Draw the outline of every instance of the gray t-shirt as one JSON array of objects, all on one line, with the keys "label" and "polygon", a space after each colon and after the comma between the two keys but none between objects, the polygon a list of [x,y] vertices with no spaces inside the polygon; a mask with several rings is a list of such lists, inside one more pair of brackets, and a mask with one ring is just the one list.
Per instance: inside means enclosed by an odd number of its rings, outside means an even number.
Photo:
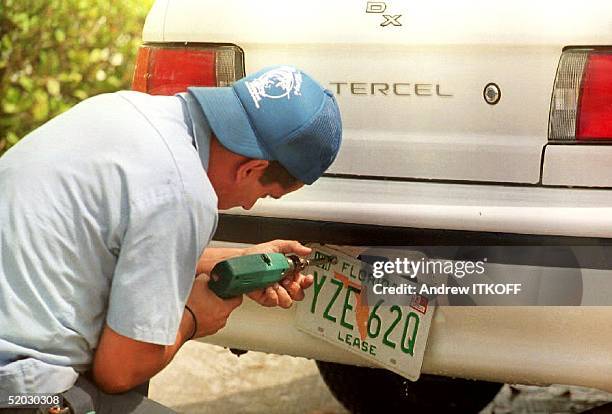
[{"label": "gray t-shirt", "polygon": [[166,345],[174,344],[186,300],[191,289],[197,260],[214,233],[217,221],[217,198],[204,169],[184,120],[183,107],[179,97],[153,96],[131,91],[93,96],[34,131],[0,158],[0,392],[0,399],[14,393],[52,393],[64,391],[74,383],[78,373],[89,369],[105,321],[116,333],[145,342]]}]

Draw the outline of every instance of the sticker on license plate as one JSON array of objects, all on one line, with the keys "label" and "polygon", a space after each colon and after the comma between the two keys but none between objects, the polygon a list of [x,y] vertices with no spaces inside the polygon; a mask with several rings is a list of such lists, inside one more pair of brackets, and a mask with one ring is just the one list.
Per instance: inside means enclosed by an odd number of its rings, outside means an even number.
[{"label": "sticker on license plate", "polygon": [[368,284],[374,280],[368,264],[328,247],[312,246],[315,252],[315,258],[323,256],[337,256],[337,263],[308,268],[305,272],[313,274],[315,279],[313,286],[305,291],[306,297],[297,307],[297,327],[304,332],[318,337],[336,346],[365,358],[383,367],[414,381],[419,378],[427,339],[435,307],[424,297],[417,295],[407,298],[406,305],[385,303],[384,297],[377,298],[366,294]]}]

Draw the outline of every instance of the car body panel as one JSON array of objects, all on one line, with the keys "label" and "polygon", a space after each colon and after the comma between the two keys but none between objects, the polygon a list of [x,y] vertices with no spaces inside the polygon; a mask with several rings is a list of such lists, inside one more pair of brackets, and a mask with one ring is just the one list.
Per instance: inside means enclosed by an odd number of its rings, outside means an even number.
[{"label": "car body panel", "polygon": [[[612,187],[612,146],[600,145],[548,145],[546,149],[543,171],[542,183],[546,185],[588,187]],[[600,206],[610,204],[598,204]]]},{"label": "car body panel", "polygon": [[145,41],[239,43],[250,42],[278,44],[340,43],[402,44],[425,45],[439,44],[458,45],[462,44],[541,45],[545,44],[582,45],[608,44],[612,33],[610,22],[612,4],[604,0],[595,0],[587,3],[547,0],[536,2],[524,0],[495,4],[485,0],[473,0],[461,2],[449,2],[442,0],[424,2],[387,1],[386,14],[402,14],[402,27],[386,27],[392,31],[380,26],[385,20],[380,13],[366,13],[368,1],[340,0],[336,1],[314,0],[296,5],[283,0],[265,0],[254,2],[239,0],[226,0],[221,7],[214,1],[190,0],[172,1],[158,0],[149,15],[142,34]]},{"label": "car body panel", "polygon": [[[560,5],[554,1],[534,2],[521,1],[503,5],[482,1],[454,3],[440,2],[367,2],[315,0],[294,8],[279,0],[257,2],[227,1],[221,8],[214,2],[191,0],[172,2],[163,0],[156,3],[146,22],[143,35],[146,42],[188,42],[231,43],[240,46],[245,54],[246,72],[251,73],[270,64],[288,62],[303,68],[336,94],[343,113],[344,141],[340,154],[329,172],[337,174],[416,179],[538,184],[540,179],[542,153],[547,141],[550,100],[557,64],[563,47],[569,44],[598,45],[612,44],[609,17],[612,13],[612,6],[605,2],[593,2],[588,9],[577,3]],[[489,105],[483,97],[484,86],[494,82],[502,92],[499,104]],[[384,16],[397,16],[397,25],[380,26],[386,21]],[[373,13],[372,3],[385,6],[384,12]]]}]

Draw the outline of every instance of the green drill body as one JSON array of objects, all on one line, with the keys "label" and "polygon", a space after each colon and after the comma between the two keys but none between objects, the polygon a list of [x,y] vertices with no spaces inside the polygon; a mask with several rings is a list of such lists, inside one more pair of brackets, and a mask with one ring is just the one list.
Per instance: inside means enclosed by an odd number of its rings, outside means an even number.
[{"label": "green drill body", "polygon": [[228,298],[259,289],[267,287],[279,281],[284,277],[296,271],[300,271],[308,266],[330,262],[332,258],[318,259],[303,259],[294,255],[285,256],[281,253],[264,253],[236,257],[217,263],[211,273],[211,279],[208,287],[221,298]]}]

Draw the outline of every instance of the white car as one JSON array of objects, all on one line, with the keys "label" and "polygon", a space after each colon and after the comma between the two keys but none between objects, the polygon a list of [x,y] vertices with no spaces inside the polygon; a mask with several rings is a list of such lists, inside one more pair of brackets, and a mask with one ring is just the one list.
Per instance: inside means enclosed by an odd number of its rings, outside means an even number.
[{"label": "white car", "polygon": [[[268,65],[287,63],[302,68],[336,94],[342,113],[344,132],[341,152],[327,175],[313,185],[278,200],[262,200],[251,211],[233,210],[221,213],[216,241],[230,243],[253,243],[283,238],[345,246],[437,246],[494,245],[607,246],[612,244],[612,2],[525,1],[491,2],[312,0],[305,2],[274,0],[247,1],[157,0],[147,18],[134,77],[134,89],[156,94],[174,94],[191,85],[225,86]],[[296,329],[295,310],[267,310],[247,302],[233,314],[226,328],[205,341],[233,348],[316,358],[330,388],[350,410],[367,412],[377,398],[406,407],[463,412],[478,411],[497,391],[501,383],[582,385],[612,392],[612,308],[603,306],[438,307],[433,319],[422,366],[422,379],[412,384],[387,371],[359,367],[371,362]],[[594,274],[608,269],[581,269]],[[578,256],[576,268],[585,267]]]}]

